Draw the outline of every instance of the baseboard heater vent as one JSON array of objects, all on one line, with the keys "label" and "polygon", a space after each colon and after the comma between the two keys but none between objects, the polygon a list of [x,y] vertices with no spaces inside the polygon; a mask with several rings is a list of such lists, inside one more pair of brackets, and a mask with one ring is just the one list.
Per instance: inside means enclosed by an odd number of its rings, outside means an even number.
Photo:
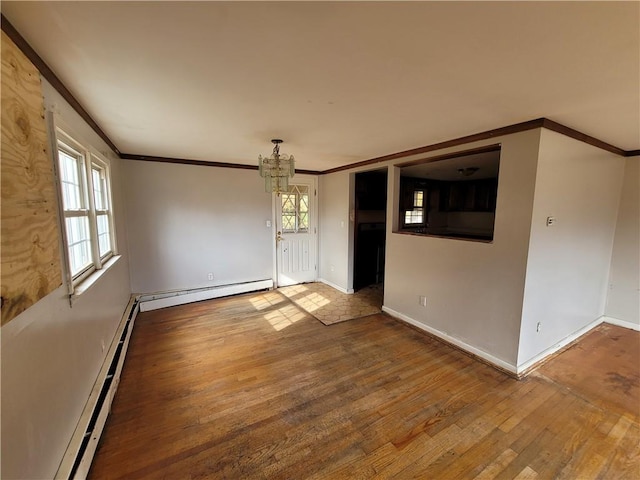
[{"label": "baseboard heater vent", "polygon": [[119,381],[136,315],[139,310],[139,299],[133,296],[126,309],[99,375],[64,456],[55,478],[69,480],[83,479],[87,477],[96,448],[111,408],[111,403],[115,395]]},{"label": "baseboard heater vent", "polygon": [[272,279],[261,280],[194,289],[165,292],[159,292],[140,296],[140,311],[143,312],[205,300],[251,292],[270,289],[274,286]]}]

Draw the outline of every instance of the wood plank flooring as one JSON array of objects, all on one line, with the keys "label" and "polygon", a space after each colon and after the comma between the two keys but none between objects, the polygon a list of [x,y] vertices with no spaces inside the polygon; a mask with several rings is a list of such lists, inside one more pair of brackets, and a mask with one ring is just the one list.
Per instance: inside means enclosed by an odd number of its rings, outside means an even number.
[{"label": "wood plank flooring", "polygon": [[577,394],[582,395],[610,410],[614,410],[620,413],[631,412],[636,416],[640,415],[640,335],[631,333],[621,327],[602,324],[579,342],[574,344],[562,354],[562,361],[545,364],[535,372],[570,388]]},{"label": "wood plank flooring", "polygon": [[[629,390],[636,403],[615,402],[615,395],[601,395],[610,385],[597,388],[598,377],[591,378],[589,388],[575,389],[590,372],[574,367],[572,383],[546,370],[562,363],[564,352],[544,367],[548,369],[519,382],[381,313],[326,327],[275,291],[221,299],[139,314],[118,391],[89,478],[246,479],[534,479],[640,478],[640,432],[638,408],[637,390]],[[612,373],[630,352],[613,351],[600,359]],[[639,334],[623,329],[624,348],[638,351]],[[571,364],[580,367],[578,356]]]}]

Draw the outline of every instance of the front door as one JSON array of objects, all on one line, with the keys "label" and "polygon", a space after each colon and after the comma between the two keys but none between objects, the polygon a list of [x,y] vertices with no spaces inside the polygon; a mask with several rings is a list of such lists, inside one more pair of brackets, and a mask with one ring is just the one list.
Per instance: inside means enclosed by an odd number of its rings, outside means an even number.
[{"label": "front door", "polygon": [[315,213],[316,190],[314,178],[307,181],[302,180],[290,183],[288,191],[276,196],[276,236],[277,286],[284,286],[316,281],[316,239],[317,233]]}]

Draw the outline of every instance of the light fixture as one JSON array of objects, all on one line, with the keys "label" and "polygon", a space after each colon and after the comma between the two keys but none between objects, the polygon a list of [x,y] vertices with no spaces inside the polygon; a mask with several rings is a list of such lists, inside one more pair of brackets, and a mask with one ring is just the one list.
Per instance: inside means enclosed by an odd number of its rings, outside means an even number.
[{"label": "light fixture", "polygon": [[293,177],[295,173],[295,165],[293,155],[280,154],[279,145],[284,141],[280,139],[272,139],[271,141],[274,145],[273,151],[270,157],[263,157],[259,154],[259,175],[265,179],[265,188],[266,192],[273,192],[280,196],[280,192],[288,191],[288,185],[289,177]]},{"label": "light fixture", "polygon": [[461,176],[463,176],[467,177],[472,175],[480,169],[477,167],[466,167],[464,168],[458,168],[457,171]]}]

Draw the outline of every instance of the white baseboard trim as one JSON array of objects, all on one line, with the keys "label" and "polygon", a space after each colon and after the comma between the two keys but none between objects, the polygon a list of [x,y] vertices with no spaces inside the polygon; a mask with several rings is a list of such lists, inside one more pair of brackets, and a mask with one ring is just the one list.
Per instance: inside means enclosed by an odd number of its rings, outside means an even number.
[{"label": "white baseboard trim", "polygon": [[631,329],[636,331],[640,331],[640,324],[638,324],[615,318],[616,317],[603,316],[602,318],[604,322],[609,324]]},{"label": "white baseboard trim", "polygon": [[264,280],[204,288],[192,290],[186,290],[148,294],[140,296],[140,311],[144,312],[172,306],[180,305],[205,300],[255,291],[273,288],[273,279]]},{"label": "white baseboard trim", "polygon": [[353,294],[355,290],[351,289],[346,289],[325,279],[319,278],[317,281],[325,284],[343,293],[348,294]]},{"label": "white baseboard trim", "polygon": [[592,329],[603,323],[603,317],[600,317],[573,333],[569,335],[550,347],[531,358],[517,367],[517,373],[520,374],[524,372],[554,353],[555,353],[563,348]]},{"label": "white baseboard trim", "polygon": [[382,310],[392,316],[397,318],[441,339],[488,362],[502,369],[512,373],[517,374],[515,366],[488,353],[434,328],[417,321],[401,313],[387,307],[383,305]]},{"label": "white baseboard trim", "polygon": [[54,479],[86,479],[88,474],[99,440],[111,408],[111,404],[118,387],[121,371],[124,363],[131,334],[139,308],[138,298],[132,296],[123,314],[103,363],[83,411]]}]

